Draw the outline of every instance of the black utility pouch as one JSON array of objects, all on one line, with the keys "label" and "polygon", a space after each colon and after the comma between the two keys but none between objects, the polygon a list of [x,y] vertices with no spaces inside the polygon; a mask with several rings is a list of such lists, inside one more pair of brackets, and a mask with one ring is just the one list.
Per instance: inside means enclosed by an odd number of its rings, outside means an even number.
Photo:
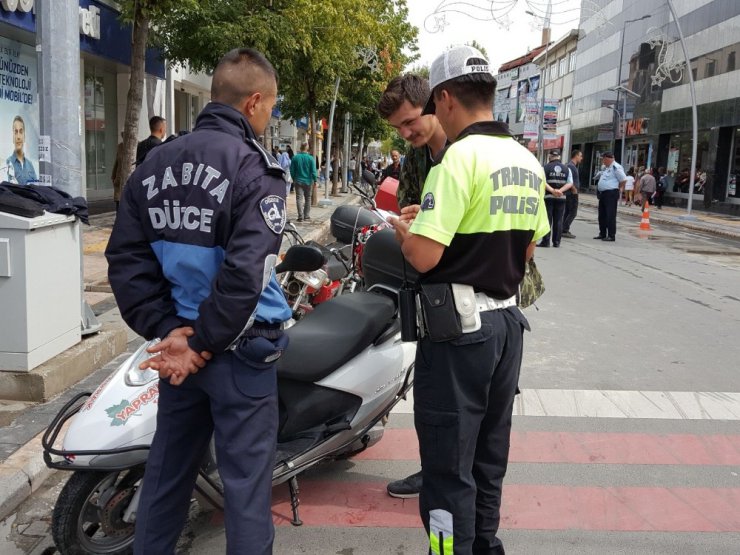
[{"label": "black utility pouch", "polygon": [[462,328],[459,316],[454,303],[451,285],[446,284],[422,284],[419,296],[426,332],[430,339],[434,342],[443,342],[458,338],[462,335]]}]

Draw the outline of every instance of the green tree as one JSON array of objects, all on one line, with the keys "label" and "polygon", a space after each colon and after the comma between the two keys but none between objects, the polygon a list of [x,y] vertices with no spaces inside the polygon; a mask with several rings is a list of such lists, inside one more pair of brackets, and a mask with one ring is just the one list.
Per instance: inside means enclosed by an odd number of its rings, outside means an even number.
[{"label": "green tree", "polygon": [[480,51],[487,60],[490,60],[487,51],[477,40],[473,39],[471,42],[467,43],[466,44]]},{"label": "green tree", "polygon": [[[201,0],[187,9],[175,7],[157,21],[158,30],[155,39],[169,61],[187,62],[193,70],[210,70],[223,53],[235,47],[251,46],[264,52],[277,69],[280,77],[281,110],[287,117],[298,118],[309,115],[311,129],[315,129],[318,114],[327,114],[337,76],[342,84],[337,104],[336,121],[346,112],[354,113],[356,120],[370,127],[375,126],[373,113],[384,84],[411,60],[415,51],[416,29],[407,22],[406,0],[269,0],[265,1],[225,0]],[[376,73],[367,68],[358,54],[362,48],[375,51],[378,56]]]},{"label": "green tree", "polygon": [[122,21],[132,25],[132,48],[129,87],[127,96],[123,135],[124,151],[123,166],[126,180],[135,161],[138,122],[140,117],[143,98],[146,49],[150,39],[150,29],[152,21],[157,21],[174,8],[183,9],[193,9],[197,4],[197,0],[119,0]]}]

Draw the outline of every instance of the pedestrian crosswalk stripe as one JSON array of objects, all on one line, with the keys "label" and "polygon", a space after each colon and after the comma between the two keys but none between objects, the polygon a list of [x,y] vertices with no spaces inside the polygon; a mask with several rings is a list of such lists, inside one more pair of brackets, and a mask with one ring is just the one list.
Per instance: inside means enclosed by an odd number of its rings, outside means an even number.
[{"label": "pedestrian crosswalk stripe", "polygon": [[[672,433],[668,434],[640,433],[544,431],[526,431],[514,430],[511,434],[511,445],[509,459],[511,463],[619,464],[630,465],[740,466],[740,435]],[[406,428],[386,429],[381,442],[355,456],[355,460],[419,460],[418,443],[415,430]]]},{"label": "pedestrian crosswalk stripe", "polygon": [[[625,486],[617,487],[541,485],[537,484],[504,484],[501,525],[503,529],[680,532],[740,532],[740,488],[640,487]],[[418,499],[393,499],[386,494],[384,481],[340,482],[304,479],[301,483],[301,517],[305,526],[352,527],[419,528]],[[291,512],[287,487],[274,490],[273,519],[276,525],[289,525]]]},{"label": "pedestrian crosswalk stripe", "polygon": [[[702,392],[656,391],[589,390],[525,389],[515,398],[514,416],[541,416],[564,417],[655,419],[697,420],[740,420],[740,392]],[[394,409],[393,413],[405,413],[409,414],[413,412],[413,392],[409,393],[408,399],[399,403]]]}]

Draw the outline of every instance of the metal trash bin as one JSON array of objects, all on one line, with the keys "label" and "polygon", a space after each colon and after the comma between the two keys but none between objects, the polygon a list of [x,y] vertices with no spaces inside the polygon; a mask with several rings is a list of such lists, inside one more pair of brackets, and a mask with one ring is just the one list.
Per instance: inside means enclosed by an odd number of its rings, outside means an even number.
[{"label": "metal trash bin", "polygon": [[81,341],[80,310],[81,302],[79,224],[74,216],[47,213],[33,219],[0,212],[0,370],[27,372]]}]

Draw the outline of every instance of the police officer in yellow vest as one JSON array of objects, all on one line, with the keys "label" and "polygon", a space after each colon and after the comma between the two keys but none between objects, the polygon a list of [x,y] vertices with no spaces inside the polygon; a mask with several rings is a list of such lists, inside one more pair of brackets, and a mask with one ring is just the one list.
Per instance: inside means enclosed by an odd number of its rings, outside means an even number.
[{"label": "police officer in yellow vest", "polygon": [[406,259],[421,273],[419,301],[423,316],[416,356],[414,406],[415,424],[419,440],[423,479],[420,501],[421,518],[429,535],[431,554],[458,555],[505,553],[497,535],[503,478],[507,467],[512,410],[522,356],[523,330],[529,326],[515,303],[527,260],[534,252],[536,241],[547,234],[550,229],[544,204],[545,176],[536,159],[511,136],[506,126],[493,120],[492,108],[496,82],[482,53],[469,45],[449,49],[432,63],[430,77],[431,94],[424,113],[435,113],[452,143],[430,172],[424,185],[421,207],[410,227],[405,221],[390,218]]}]

